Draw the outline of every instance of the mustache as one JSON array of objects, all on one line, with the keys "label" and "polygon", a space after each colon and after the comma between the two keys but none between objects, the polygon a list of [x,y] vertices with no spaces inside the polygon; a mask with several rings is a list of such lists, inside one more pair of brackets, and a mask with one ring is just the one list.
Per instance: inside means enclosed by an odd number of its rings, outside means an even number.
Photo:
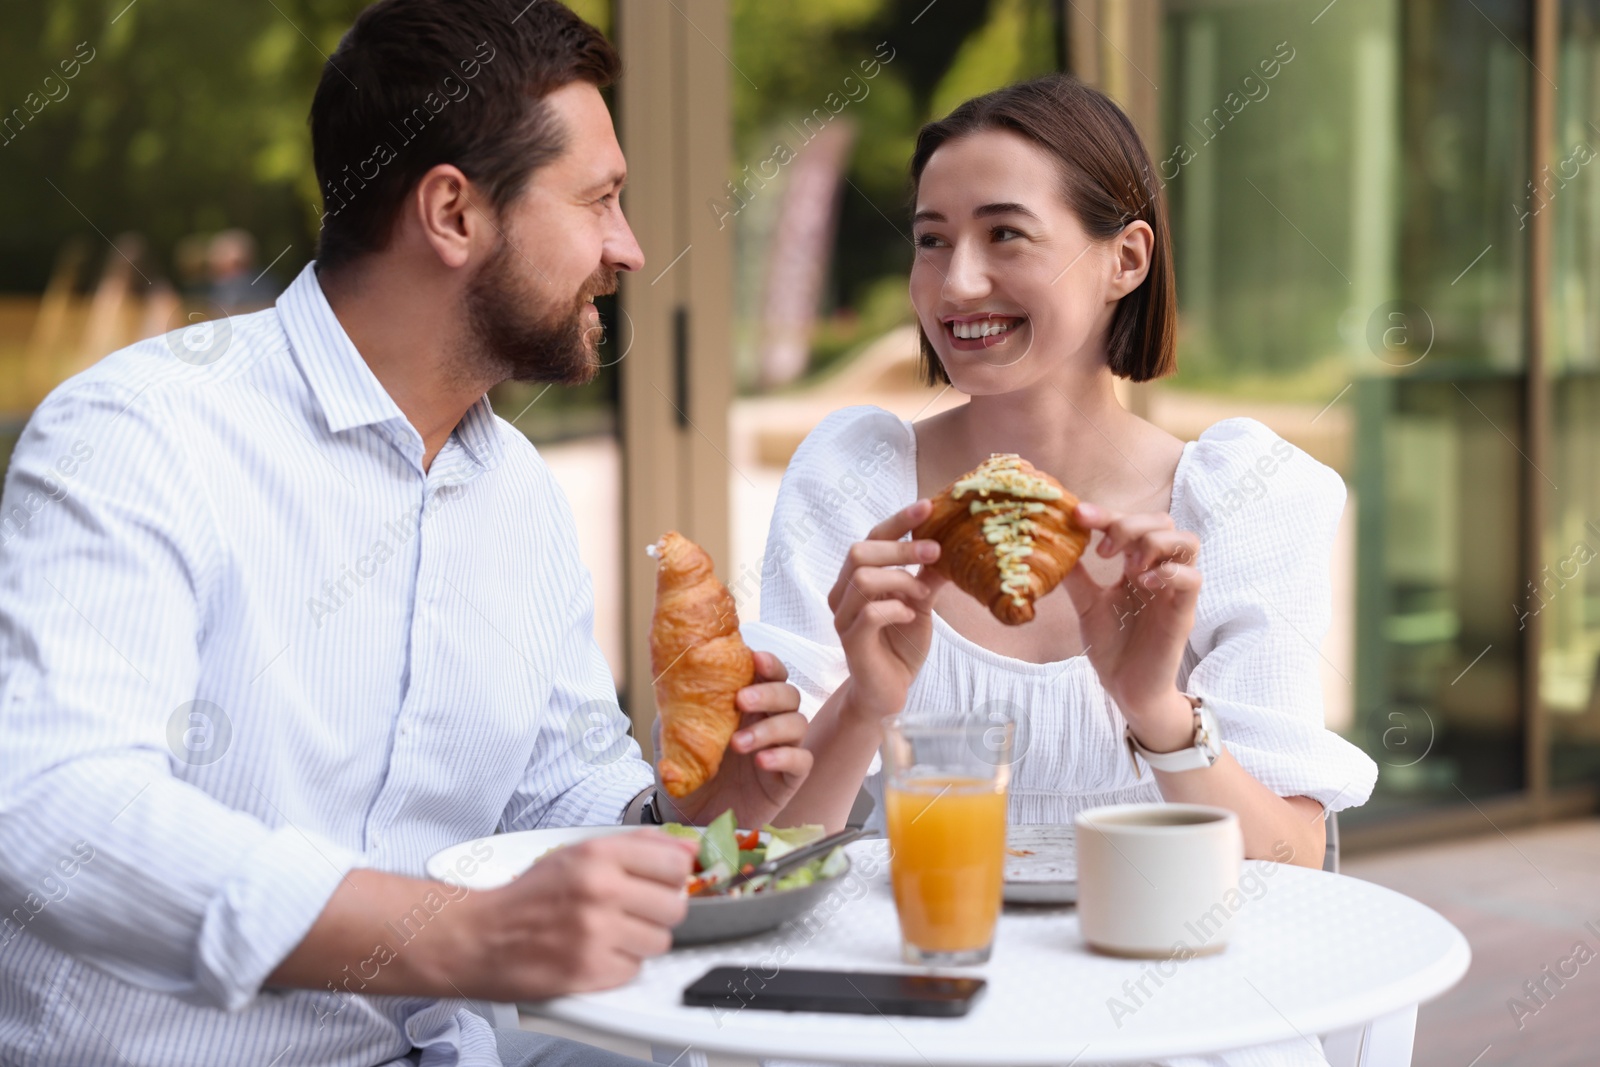
[{"label": "mustache", "polygon": [[580,290],[579,303],[586,303],[598,296],[610,295],[618,291],[619,271],[603,266],[595,271]]}]

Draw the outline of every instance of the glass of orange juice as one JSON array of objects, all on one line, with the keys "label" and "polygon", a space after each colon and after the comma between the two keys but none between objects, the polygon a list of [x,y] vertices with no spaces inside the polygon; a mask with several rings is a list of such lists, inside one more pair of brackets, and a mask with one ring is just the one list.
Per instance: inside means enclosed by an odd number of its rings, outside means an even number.
[{"label": "glass of orange juice", "polygon": [[979,964],[988,961],[1002,897],[1013,723],[996,724],[982,720],[917,722],[900,715],[885,725],[886,820],[891,852],[891,879],[902,935],[903,955],[907,963],[936,966]]}]

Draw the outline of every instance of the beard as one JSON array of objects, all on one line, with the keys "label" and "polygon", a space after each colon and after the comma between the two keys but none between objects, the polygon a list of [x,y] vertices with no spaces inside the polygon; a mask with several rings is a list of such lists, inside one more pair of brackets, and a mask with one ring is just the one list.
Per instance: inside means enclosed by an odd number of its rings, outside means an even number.
[{"label": "beard", "polygon": [[617,271],[602,265],[589,278],[570,302],[552,302],[521,283],[511,257],[522,257],[505,240],[468,285],[465,296],[470,363],[486,368],[492,378],[576,386],[592,381],[600,365],[597,343],[603,327],[585,324],[585,308],[593,297],[613,293],[617,288]]}]

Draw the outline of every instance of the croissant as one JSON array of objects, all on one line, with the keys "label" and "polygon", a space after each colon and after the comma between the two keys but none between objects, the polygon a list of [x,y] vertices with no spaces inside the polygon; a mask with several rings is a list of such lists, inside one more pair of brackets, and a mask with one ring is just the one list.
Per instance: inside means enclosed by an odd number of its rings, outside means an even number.
[{"label": "croissant", "polygon": [[740,636],[736,604],[724,585],[716,578],[711,558],[699,545],[671,530],[648,550],[659,560],[650,645],[653,685],[661,725],[658,770],[660,781],[672,797],[683,797],[714,777],[741,716],[734,704],[736,691],[754,681],[754,657]]},{"label": "croissant", "polygon": [[1053,590],[1078,561],[1091,535],[1071,518],[1078,500],[1057,481],[1015,454],[996,454],[953,483],[932,499],[933,511],[913,532],[914,538],[939,540],[942,548],[939,560],[930,566],[986,606],[1003,623],[1016,626],[1034,619],[1034,602]]}]

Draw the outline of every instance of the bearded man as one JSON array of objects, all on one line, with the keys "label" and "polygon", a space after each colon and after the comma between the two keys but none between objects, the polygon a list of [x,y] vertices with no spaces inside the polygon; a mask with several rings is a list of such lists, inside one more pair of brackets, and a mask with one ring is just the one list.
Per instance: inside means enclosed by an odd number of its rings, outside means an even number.
[{"label": "bearded man", "polygon": [[[363,12],[326,65],[311,108],[311,140],[325,207],[318,254],[271,309],[132,345],[61,385],[36,411],[12,458],[2,505],[8,537],[0,564],[0,1061],[48,1065],[620,1063],[611,1053],[490,1027],[464,1000],[515,1001],[616,986],[665,949],[684,910],[690,848],[647,829],[562,848],[501,890],[474,892],[424,875],[432,852],[502,830],[657,819],[653,772],[631,740],[592,628],[592,595],[567,503],[533,445],[491,410],[485,391],[505,380],[579,384],[596,373],[599,317],[591,301],[644,261],[618,203],[626,169],[600,89],[618,74],[618,58],[602,35],[552,0],[384,0]],[[737,697],[746,718],[716,779],[678,803],[680,817],[703,821],[733,806],[745,826],[776,814],[809,771],[797,694],[774,658],[760,654],[757,680]],[[619,745],[599,755],[582,740],[596,726],[615,731]]]}]

